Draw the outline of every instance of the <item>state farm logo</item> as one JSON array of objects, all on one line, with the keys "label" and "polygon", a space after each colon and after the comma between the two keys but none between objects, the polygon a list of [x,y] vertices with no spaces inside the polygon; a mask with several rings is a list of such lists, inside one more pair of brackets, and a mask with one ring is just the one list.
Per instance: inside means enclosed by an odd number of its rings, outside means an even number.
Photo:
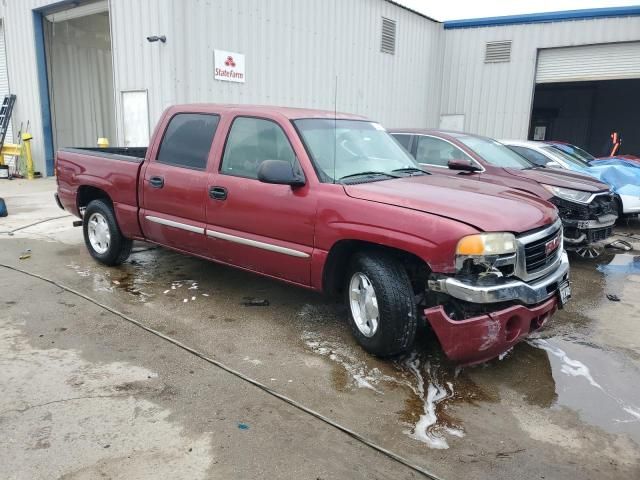
[{"label": "state farm logo", "polygon": [[560,243],[560,237],[558,236],[556,237],[545,244],[545,254],[548,255],[554,251],[559,247]]},{"label": "state farm logo", "polygon": [[242,53],[218,50],[214,50],[214,79],[219,80],[233,82],[245,82],[245,57]]}]

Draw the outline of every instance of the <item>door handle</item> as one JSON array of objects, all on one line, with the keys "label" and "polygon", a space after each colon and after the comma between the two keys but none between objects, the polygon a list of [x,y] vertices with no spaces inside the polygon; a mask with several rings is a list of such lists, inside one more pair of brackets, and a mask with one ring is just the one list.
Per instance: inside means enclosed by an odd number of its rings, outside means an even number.
[{"label": "door handle", "polygon": [[156,188],[163,188],[164,184],[164,180],[163,177],[157,176],[152,176],[154,177],[150,177],[148,181],[151,187]]},{"label": "door handle", "polygon": [[215,186],[209,188],[209,195],[212,199],[219,200],[226,200],[227,196],[227,189],[224,187]]}]

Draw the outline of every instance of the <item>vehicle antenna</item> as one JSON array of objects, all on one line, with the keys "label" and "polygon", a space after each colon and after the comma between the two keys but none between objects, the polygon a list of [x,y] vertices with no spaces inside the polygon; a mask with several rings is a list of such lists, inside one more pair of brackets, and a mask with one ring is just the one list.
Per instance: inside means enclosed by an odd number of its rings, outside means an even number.
[{"label": "vehicle antenna", "polygon": [[337,106],[338,84],[338,77],[336,74],[335,78],[334,95],[334,150],[333,155],[334,153],[333,160],[333,183],[336,184],[336,169],[337,139]]}]

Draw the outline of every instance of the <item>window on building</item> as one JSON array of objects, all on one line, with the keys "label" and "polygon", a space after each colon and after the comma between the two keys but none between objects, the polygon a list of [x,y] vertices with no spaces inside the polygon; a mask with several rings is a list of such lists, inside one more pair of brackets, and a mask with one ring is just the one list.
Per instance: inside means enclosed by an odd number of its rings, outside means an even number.
[{"label": "window on building", "polygon": [[227,141],[222,161],[221,172],[230,175],[256,179],[260,165],[264,160],[283,160],[295,165],[296,156],[282,128],[276,123],[270,120],[246,117],[237,117],[233,123]]},{"label": "window on building", "polygon": [[192,169],[205,169],[208,157],[219,120],[219,115],[184,113],[175,115],[170,121],[167,127],[158,152],[157,161],[159,162]]},{"label": "window on building", "polygon": [[469,159],[461,149],[454,145],[441,139],[427,136],[418,136],[417,141],[416,160],[420,163],[431,165],[447,167],[449,160],[462,160],[469,161]]},{"label": "window on building", "polygon": [[396,21],[383,17],[382,18],[381,45],[381,52],[391,54],[395,54],[396,38]]}]

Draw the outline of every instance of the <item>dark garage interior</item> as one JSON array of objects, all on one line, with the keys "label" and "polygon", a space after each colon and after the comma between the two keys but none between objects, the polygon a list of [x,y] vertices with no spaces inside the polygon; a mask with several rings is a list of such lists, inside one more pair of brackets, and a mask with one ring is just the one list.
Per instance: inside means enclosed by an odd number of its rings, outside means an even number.
[{"label": "dark garage interior", "polygon": [[617,131],[623,140],[618,154],[640,155],[640,78],[620,80],[587,81],[563,83],[536,84],[529,135],[529,139],[534,139],[535,127],[547,127],[539,131],[544,131],[544,140],[552,140],[565,141],[579,146],[596,156],[606,156],[610,132]]}]

